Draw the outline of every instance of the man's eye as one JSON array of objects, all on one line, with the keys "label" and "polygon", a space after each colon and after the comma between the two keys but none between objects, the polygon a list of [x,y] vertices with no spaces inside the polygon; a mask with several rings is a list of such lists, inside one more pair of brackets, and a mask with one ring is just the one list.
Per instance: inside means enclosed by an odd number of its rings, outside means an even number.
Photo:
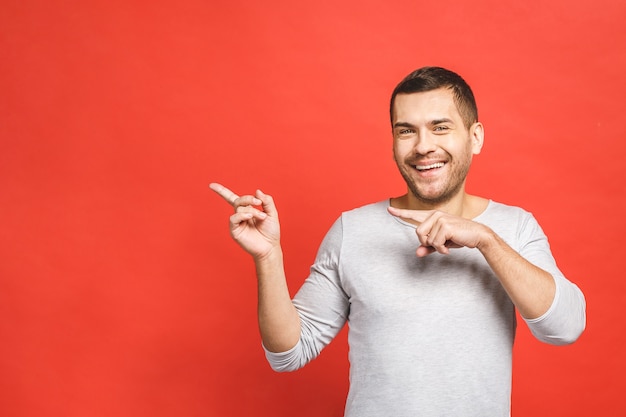
[{"label": "man's eye", "polygon": [[399,134],[402,135],[410,134],[414,131],[411,129],[403,129],[399,131]]},{"label": "man's eye", "polygon": [[450,129],[446,126],[436,126],[434,129],[434,131],[444,131]]}]

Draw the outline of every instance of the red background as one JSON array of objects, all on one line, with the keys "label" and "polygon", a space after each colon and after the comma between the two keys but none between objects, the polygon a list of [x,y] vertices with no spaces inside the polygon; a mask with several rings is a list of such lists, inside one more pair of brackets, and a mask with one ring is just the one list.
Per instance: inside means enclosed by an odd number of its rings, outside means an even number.
[{"label": "red background", "polygon": [[392,159],[387,97],[395,85],[407,72],[424,65],[442,65],[461,73],[474,88],[486,134],[485,148],[471,171],[468,191],[531,210],[546,230],[561,269],[586,292],[588,304],[588,328],[576,345],[552,347],[533,340],[521,324],[514,353],[513,416],[617,416],[626,413],[622,384],[625,371],[623,248],[625,201],[626,126],[623,117],[626,62],[625,3],[621,1],[475,1],[419,2],[414,0],[289,2],[222,1],[66,1],[2,0],[0,12],[0,416],[341,416],[347,388],[347,350],[344,331],[319,359],[295,374],[275,374],[265,362],[255,322],[255,283],[252,262],[228,237],[227,222],[231,209],[206,187],[210,181],[220,181],[242,194],[259,187],[274,196],[280,210],[290,286],[294,292],[306,276],[320,240],[341,211],[405,191]]}]

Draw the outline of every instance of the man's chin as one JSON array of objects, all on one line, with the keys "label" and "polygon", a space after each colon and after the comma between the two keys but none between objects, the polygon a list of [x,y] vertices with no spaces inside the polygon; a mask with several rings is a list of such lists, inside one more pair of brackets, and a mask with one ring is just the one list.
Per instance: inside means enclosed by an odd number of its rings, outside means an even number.
[{"label": "man's chin", "polygon": [[427,191],[416,189],[410,187],[409,189],[412,196],[416,200],[425,205],[438,205],[450,201],[454,195],[454,193],[439,191],[441,190],[433,190]]}]

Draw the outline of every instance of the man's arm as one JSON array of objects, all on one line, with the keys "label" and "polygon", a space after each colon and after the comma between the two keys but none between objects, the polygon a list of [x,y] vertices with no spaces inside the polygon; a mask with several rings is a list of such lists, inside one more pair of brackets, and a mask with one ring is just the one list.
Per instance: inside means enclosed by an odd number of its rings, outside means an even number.
[{"label": "man's arm", "polygon": [[390,207],[389,211],[392,215],[416,221],[420,223],[416,229],[416,233],[421,245],[417,250],[417,256],[426,256],[434,252],[445,254],[449,253],[449,247],[462,247],[477,248],[483,255],[521,315],[527,319],[536,319],[548,311],[555,297],[556,287],[553,277],[549,273],[527,261],[498,236],[495,232],[485,225],[466,219],[437,211],[404,210]]},{"label": "man's arm", "polygon": [[477,247],[499,279],[505,290],[523,318],[530,319],[539,318],[548,311],[554,300],[556,289],[554,278],[549,273],[527,261],[514,250],[489,228],[483,226],[486,230]]},{"label": "man's arm", "polygon": [[230,217],[230,233],[234,240],[247,252],[253,257],[256,268],[258,284],[258,318],[261,337],[265,348],[272,352],[281,352],[289,350],[296,345],[300,337],[300,321],[298,313],[292,303],[288,289],[285,276],[282,250],[280,244],[280,228],[277,211],[272,197],[257,190],[254,196],[250,195],[239,196],[220,184],[212,183],[209,187],[232,205],[236,212]]}]

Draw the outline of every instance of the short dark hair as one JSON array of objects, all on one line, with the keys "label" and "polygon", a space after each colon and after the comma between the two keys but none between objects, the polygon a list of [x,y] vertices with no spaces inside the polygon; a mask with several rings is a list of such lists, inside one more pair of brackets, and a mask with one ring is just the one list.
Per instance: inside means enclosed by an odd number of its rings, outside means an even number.
[{"label": "short dark hair", "polygon": [[395,99],[398,94],[407,94],[430,91],[442,88],[446,88],[452,90],[455,103],[460,114],[467,128],[478,121],[478,114],[477,107],[472,90],[462,77],[452,71],[439,67],[427,66],[416,70],[405,77],[395,88],[392,94],[390,104],[390,115],[391,123],[393,123],[393,114]]}]

